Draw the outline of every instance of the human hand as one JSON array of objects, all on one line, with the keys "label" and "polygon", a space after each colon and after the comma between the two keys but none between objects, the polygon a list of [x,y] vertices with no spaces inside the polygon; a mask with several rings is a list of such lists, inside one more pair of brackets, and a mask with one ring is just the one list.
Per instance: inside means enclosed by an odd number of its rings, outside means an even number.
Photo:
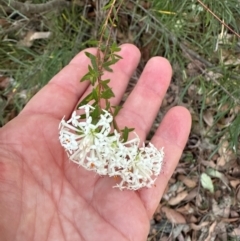
[{"label": "human hand", "polygon": [[[117,181],[113,178],[99,176],[95,173],[86,170],[69,161],[65,152],[58,141],[58,125],[63,116],[70,117],[79,100],[89,92],[91,87],[87,82],[78,82],[87,71],[89,60],[82,51],[40,91],[33,97],[18,116],[0,129],[0,235],[2,241],[18,240],[25,241],[31,240],[42,241],[46,240],[69,241],[81,240],[88,241],[107,241],[111,240],[120,241],[145,241],[149,230],[149,221],[155,210],[162,196],[167,183],[177,164],[188,137],[191,120],[189,112],[184,107],[174,107],[167,113],[151,141],[158,148],[164,147],[165,155],[163,170],[155,182],[156,186],[149,189],[144,188],[138,191],[119,190],[112,188]],[[147,64],[136,86],[125,103],[117,118],[118,122],[124,126],[134,127],[137,134],[144,141],[156,116],[171,78],[171,67],[166,59],[159,57],[153,57]],[[123,95],[130,77],[137,66],[140,56],[139,50],[134,45],[124,44],[119,54],[124,58],[113,66],[113,73],[106,72],[104,78],[111,79],[111,85],[115,94],[111,102],[114,106],[119,103]],[[96,49],[87,49],[87,51],[96,54]]]}]

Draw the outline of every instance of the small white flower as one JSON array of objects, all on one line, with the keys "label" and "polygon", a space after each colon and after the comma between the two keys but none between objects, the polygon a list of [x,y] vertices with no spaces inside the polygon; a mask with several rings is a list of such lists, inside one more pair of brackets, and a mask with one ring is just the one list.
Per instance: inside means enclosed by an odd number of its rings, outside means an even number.
[{"label": "small white flower", "polygon": [[129,150],[127,164],[120,172],[119,170],[119,175],[123,180],[115,186],[121,189],[127,188],[126,189],[136,190],[142,187],[151,187],[155,181],[152,177],[160,174],[161,169],[164,156],[163,149],[158,150],[150,143],[148,147],[144,146],[140,148],[136,148],[136,146],[132,146]]},{"label": "small white flower", "polygon": [[122,190],[123,189],[137,190],[143,187],[150,187],[154,184],[156,177],[160,173],[162,166],[164,155],[163,149],[159,150],[151,143],[147,146],[144,145],[139,148],[140,139],[135,132],[136,137],[124,143],[120,134],[115,129],[111,134],[111,128],[113,120],[113,116],[108,111],[104,110],[100,116],[97,123],[93,124],[91,113],[95,108],[90,105],[86,105],[79,108],[84,111],[86,118],[83,122],[78,114],[74,111],[70,119],[66,121],[62,119],[59,126],[60,132],[59,140],[61,144],[65,149],[70,160],[80,165],[86,169],[94,171],[100,175],[107,175],[111,177],[116,176],[120,178],[120,182],[115,186]]},{"label": "small white flower", "polygon": [[68,120],[67,123],[72,123],[73,126],[77,127],[79,122],[78,120],[80,119],[80,116],[76,114],[76,112],[75,110],[72,114],[71,119]]}]

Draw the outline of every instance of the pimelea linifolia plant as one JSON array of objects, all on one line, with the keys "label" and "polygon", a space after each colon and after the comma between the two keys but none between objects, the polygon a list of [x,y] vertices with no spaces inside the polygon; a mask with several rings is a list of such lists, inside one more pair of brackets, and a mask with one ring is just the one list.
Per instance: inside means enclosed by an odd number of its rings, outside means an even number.
[{"label": "pimelea linifolia plant", "polygon": [[[152,187],[161,170],[164,156],[163,147],[159,150],[150,142],[147,146],[143,143],[140,147],[140,139],[136,132],[134,132],[134,128],[127,127],[119,129],[116,119],[117,114],[121,108],[120,106],[112,106],[110,100],[114,95],[113,90],[109,87],[110,79],[103,79],[103,75],[105,71],[112,72],[111,66],[118,62],[122,58],[117,53],[121,50],[114,41],[111,44],[111,35],[117,19],[117,14],[121,5],[116,6],[114,0],[104,7],[103,11],[107,11],[106,17],[100,29],[99,38],[97,42],[97,54],[96,56],[88,52],[85,53],[92,63],[88,67],[88,72],[80,81],[90,81],[93,90],[81,101],[69,120],[62,119],[59,126],[59,137],[61,145],[64,147],[70,160],[88,170],[93,171],[102,176],[117,177],[118,182],[114,187],[121,189],[137,190],[144,187]],[[128,133],[133,132],[134,138],[130,139]]]}]

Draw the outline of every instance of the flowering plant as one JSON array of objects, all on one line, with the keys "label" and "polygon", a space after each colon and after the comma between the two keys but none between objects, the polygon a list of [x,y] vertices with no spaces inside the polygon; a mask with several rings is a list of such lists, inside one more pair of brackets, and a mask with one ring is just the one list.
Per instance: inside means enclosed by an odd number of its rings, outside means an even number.
[{"label": "flowering plant", "polygon": [[144,145],[139,148],[140,139],[135,132],[136,137],[128,141],[124,141],[121,137],[120,133],[115,129],[111,133],[111,125],[114,117],[107,111],[103,109],[99,119],[95,124],[91,115],[95,109],[92,105],[86,105],[79,108],[84,109],[86,117],[86,121],[78,121],[81,117],[74,111],[71,118],[66,122],[63,118],[60,124],[60,140],[61,144],[66,150],[70,160],[80,165],[88,170],[92,170],[101,175],[106,175],[119,177],[121,178],[121,182],[115,186],[121,189],[128,188],[126,189],[136,190],[142,187],[151,187],[155,180],[151,176],[156,176],[160,173],[164,154],[163,149],[158,150],[150,143],[148,147]]},{"label": "flowering plant", "polygon": [[[82,100],[78,106],[78,110],[73,112],[69,120],[62,119],[59,126],[60,134],[59,138],[61,144],[65,149],[70,160],[80,165],[89,171],[93,171],[102,176],[107,175],[111,177],[115,177],[120,178],[120,182],[114,186],[122,190],[123,189],[137,190],[143,187],[152,187],[157,176],[160,173],[164,156],[163,148],[159,150],[152,144],[140,146],[140,139],[134,129],[126,127],[120,131],[116,121],[116,117],[121,107],[117,106],[112,106],[110,100],[115,95],[109,85],[110,79],[103,79],[104,70],[112,72],[111,66],[117,62],[122,58],[117,53],[120,49],[115,42],[110,45],[110,34],[105,39],[104,34],[108,28],[108,23],[110,22],[112,28],[114,24],[119,7],[115,9],[115,1],[111,1],[111,4],[105,6],[105,10],[109,9],[106,19],[101,28],[99,40],[97,47],[98,51],[96,56],[86,52],[86,56],[90,59],[91,63],[88,68],[88,73],[80,81],[90,81],[93,90]],[[129,133],[132,132],[135,137],[129,140]],[[115,17],[109,21],[112,11]]]}]

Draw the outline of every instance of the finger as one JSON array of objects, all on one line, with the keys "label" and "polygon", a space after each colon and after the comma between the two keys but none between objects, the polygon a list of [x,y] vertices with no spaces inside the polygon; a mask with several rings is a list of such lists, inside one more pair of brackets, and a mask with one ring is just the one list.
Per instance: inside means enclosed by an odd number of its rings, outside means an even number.
[{"label": "finger", "polygon": [[[104,75],[102,77],[103,80],[110,79],[109,87],[112,88],[115,97],[111,98],[110,101],[112,105],[116,105],[120,102],[125,91],[127,87],[129,81],[135,70],[136,69],[140,59],[140,52],[138,48],[131,44],[122,44],[124,45],[120,46],[121,50],[117,54],[121,56],[122,58],[117,63],[112,66],[109,67],[111,67],[113,71],[111,72],[105,71]],[[82,99],[89,94],[92,90],[92,86],[89,86],[87,90],[84,94],[82,98]],[[104,109],[104,104],[102,106]],[[104,102],[103,100],[102,103]]]},{"label": "finger", "polygon": [[88,86],[90,82],[80,82],[80,79],[86,74],[88,70],[88,66],[90,63],[89,58],[85,54],[86,51],[96,55],[96,49],[90,48],[82,51],[71,60],[69,64],[65,67],[56,75],[52,79],[49,83],[32,98],[20,114],[30,113],[29,112],[44,114],[49,114],[59,119],[61,119],[64,115],[68,117],[76,105],[79,99],[82,95]]},{"label": "finger", "polygon": [[151,58],[145,67],[141,76],[137,84],[125,103],[122,110],[121,110],[117,119],[118,123],[122,122],[126,126],[130,127],[134,127],[136,132],[142,140],[146,137],[158,112],[163,98],[169,85],[172,73],[171,67],[169,63],[165,58],[159,57]]},{"label": "finger", "polygon": [[155,182],[156,186],[149,189],[143,189],[138,192],[145,206],[150,219],[151,218],[161,198],[169,180],[175,169],[181,156],[183,150],[185,146],[189,135],[191,124],[191,117],[189,111],[183,107],[175,107],[168,111],[160,126],[153,137],[151,142],[158,148],[164,147],[165,156],[163,165],[162,170],[159,176]]}]

